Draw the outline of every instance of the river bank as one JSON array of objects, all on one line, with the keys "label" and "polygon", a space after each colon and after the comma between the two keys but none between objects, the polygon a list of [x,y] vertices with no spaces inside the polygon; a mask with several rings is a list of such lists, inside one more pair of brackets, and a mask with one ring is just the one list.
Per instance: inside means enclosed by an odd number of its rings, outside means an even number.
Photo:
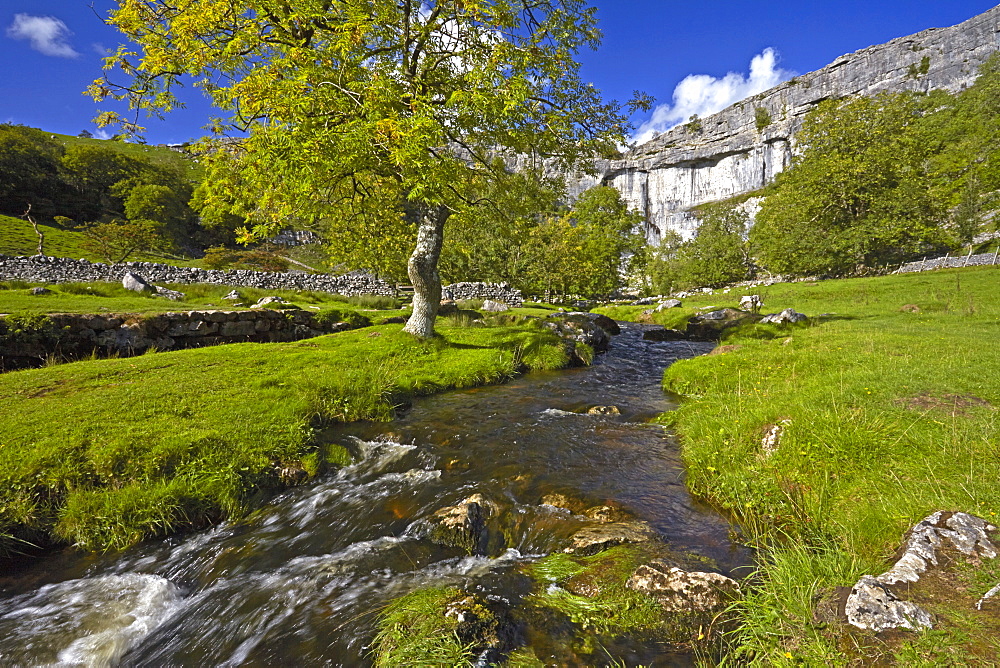
[{"label": "river bank", "polygon": [[[818,603],[839,587],[850,587],[863,575],[884,572],[908,529],[935,510],[964,511],[992,521],[1000,514],[999,457],[1000,358],[993,345],[1000,321],[999,271],[989,267],[943,272],[760,287],[766,314],[792,308],[811,316],[808,326],[749,325],[727,332],[715,354],[679,362],[665,371],[664,388],[685,397],[680,408],[660,417],[680,435],[691,490],[732,513],[743,528],[744,540],[759,549],[757,583],[738,607],[742,618],[733,659],[767,665],[844,665],[854,662],[908,665],[914,662],[995,662],[998,658],[993,614],[964,608],[964,598],[977,599],[1000,580],[995,564],[957,574],[954,586],[963,595],[940,596],[928,605],[936,620],[933,631],[878,634],[863,632],[817,614]],[[741,295],[734,292],[731,299],[717,295],[685,300],[685,308],[736,306]]]},{"label": "river bank", "polygon": [[400,325],[384,325],[286,344],[235,344],[126,358],[85,361],[0,375],[0,509],[0,545],[6,558],[41,547],[70,544],[93,550],[119,549],[147,538],[208,525],[226,517],[239,517],[282,488],[299,483],[352,460],[344,448],[317,442],[317,429],[335,422],[387,419],[414,397],[452,388],[500,382],[527,370],[562,368],[572,361],[566,342],[537,321],[497,327],[462,327],[441,322],[439,338],[423,342],[400,332]]}]

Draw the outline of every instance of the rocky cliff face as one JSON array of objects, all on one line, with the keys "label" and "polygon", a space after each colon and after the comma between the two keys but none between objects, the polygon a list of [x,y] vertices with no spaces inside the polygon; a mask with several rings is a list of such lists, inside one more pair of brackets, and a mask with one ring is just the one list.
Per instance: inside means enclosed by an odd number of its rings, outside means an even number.
[{"label": "rocky cliff face", "polygon": [[[824,68],[801,76],[700,120],[700,128],[682,125],[628,152],[623,159],[600,164],[603,182],[619,189],[632,206],[644,212],[650,224],[648,236],[653,244],[668,228],[690,238],[698,224],[689,210],[699,204],[726,199],[762,188],[790,164],[794,149],[794,137],[805,115],[823,100],[853,95],[872,95],[885,91],[928,91],[937,88],[957,92],[974,82],[978,68],[1000,45],[1000,5],[955,27],[928,30],[845,55]],[[574,190],[598,180],[583,179]]]}]

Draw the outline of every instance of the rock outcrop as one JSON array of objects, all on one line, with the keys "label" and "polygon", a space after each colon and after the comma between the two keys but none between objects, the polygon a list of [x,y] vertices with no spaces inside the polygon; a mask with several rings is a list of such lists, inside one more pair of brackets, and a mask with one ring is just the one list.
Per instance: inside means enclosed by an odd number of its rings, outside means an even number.
[{"label": "rock outcrop", "polygon": [[[828,66],[793,79],[692,124],[681,125],[628,152],[623,159],[599,164],[600,177],[580,179],[577,190],[601,181],[618,189],[633,208],[645,213],[649,224],[647,235],[652,243],[668,228],[690,238],[698,224],[689,209],[703,203],[722,200],[760,189],[789,165],[795,148],[794,138],[806,114],[824,100],[854,95],[873,95],[885,91],[962,90],[974,82],[979,67],[1000,45],[1000,7],[996,7],[955,27],[931,29],[839,57]],[[746,204],[753,215],[756,204],[752,200]]]}]

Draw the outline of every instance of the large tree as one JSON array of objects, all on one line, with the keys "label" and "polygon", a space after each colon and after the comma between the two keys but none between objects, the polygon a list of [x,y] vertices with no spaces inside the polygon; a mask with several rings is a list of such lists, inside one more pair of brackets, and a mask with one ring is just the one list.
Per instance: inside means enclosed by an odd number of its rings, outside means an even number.
[{"label": "large tree", "polygon": [[[501,181],[509,176],[497,157],[531,153],[567,170],[624,140],[624,123],[617,104],[601,102],[597,90],[581,81],[575,56],[582,47],[595,47],[599,37],[593,10],[582,0],[136,0],[121,0],[108,20],[142,48],[138,54],[123,46],[107,63],[131,76],[128,85],[116,85],[106,78],[94,83],[94,96],[126,98],[134,109],[161,112],[179,104],[172,92],[184,75],[191,75],[225,116],[215,122],[216,135],[235,128],[247,134],[241,142],[220,143],[207,155],[211,190],[206,201],[249,219],[261,233],[291,218],[327,218],[336,230],[365,230],[375,252],[380,239],[409,234],[413,244],[407,271],[416,293],[407,332],[430,337],[441,293],[437,266],[448,217],[481,204],[482,180]],[[102,123],[122,122],[128,131],[140,130],[133,122],[106,112]]]}]

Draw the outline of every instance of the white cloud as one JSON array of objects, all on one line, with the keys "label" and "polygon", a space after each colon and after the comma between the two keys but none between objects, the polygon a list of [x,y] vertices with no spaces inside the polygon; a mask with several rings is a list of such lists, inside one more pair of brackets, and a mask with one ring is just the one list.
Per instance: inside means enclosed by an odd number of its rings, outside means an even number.
[{"label": "white cloud", "polygon": [[686,76],[674,89],[672,103],[660,105],[655,109],[651,118],[640,125],[632,139],[640,144],[651,139],[655,136],[689,120],[693,114],[702,117],[712,114],[748,97],[764,91],[795,76],[794,72],[777,67],[778,55],[774,49],[769,47],[751,60],[749,75],[731,72],[720,78],[702,74]]},{"label": "white cloud", "polygon": [[68,37],[72,34],[64,22],[54,17],[48,16],[33,16],[26,14],[16,14],[13,23],[8,27],[6,32],[7,36],[13,39],[26,39],[30,41],[31,48],[47,56],[70,58],[75,58],[80,56],[67,41]]},{"label": "white cloud", "polygon": [[113,135],[109,132],[102,128],[97,128],[93,133],[94,138],[99,139],[105,140],[110,139]]}]

